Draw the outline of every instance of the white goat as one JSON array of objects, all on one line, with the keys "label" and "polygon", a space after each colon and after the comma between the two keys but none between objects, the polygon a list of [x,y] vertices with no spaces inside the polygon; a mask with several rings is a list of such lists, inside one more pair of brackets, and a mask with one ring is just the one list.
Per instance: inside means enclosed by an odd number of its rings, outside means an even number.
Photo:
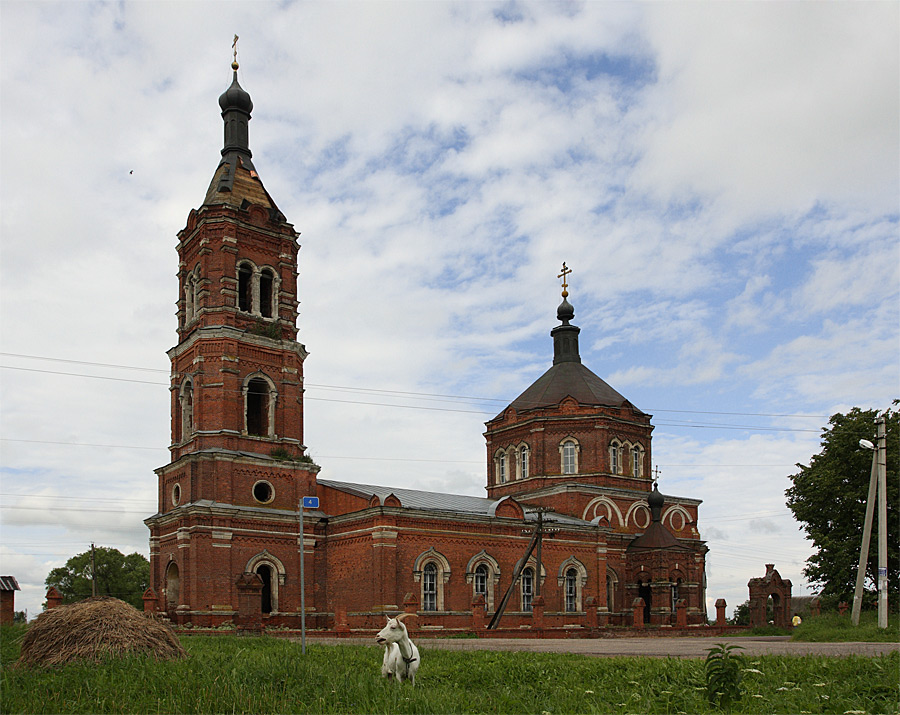
[{"label": "white goat", "polygon": [[408,617],[416,617],[418,614],[403,613],[393,618],[388,617],[386,626],[376,635],[376,642],[381,645],[385,645],[385,649],[381,671],[383,677],[389,678],[394,677],[398,683],[408,679],[414,687],[415,675],[419,667],[420,659],[418,648],[409,638],[408,632],[403,620]]}]

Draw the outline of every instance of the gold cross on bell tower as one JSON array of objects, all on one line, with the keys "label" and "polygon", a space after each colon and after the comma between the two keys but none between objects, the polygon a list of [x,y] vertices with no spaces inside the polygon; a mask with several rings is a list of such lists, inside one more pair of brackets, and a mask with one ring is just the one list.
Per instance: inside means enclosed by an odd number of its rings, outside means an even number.
[{"label": "gold cross on bell tower", "polygon": [[567,267],[565,262],[563,262],[562,267],[562,271],[557,277],[562,279],[562,297],[567,299],[568,293],[567,289],[568,285],[567,280],[567,275],[573,271]]},{"label": "gold cross on bell tower", "polygon": [[235,33],[232,46],[233,48],[233,59],[232,68],[236,71],[239,67],[237,60],[237,55],[238,51],[237,48],[237,44],[240,37]]}]

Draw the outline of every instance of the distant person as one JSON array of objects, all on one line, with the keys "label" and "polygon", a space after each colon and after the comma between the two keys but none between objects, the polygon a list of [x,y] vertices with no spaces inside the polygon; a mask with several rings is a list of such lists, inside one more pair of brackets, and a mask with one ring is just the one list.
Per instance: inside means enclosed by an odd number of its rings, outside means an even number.
[{"label": "distant person", "polygon": [[791,622],[793,627],[797,627],[798,626],[802,623],[802,619],[799,615],[795,613],[793,617]]}]

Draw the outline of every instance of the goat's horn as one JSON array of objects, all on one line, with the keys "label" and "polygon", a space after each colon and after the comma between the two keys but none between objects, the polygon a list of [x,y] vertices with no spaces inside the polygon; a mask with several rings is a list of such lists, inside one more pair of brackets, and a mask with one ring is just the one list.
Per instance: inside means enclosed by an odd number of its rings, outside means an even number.
[{"label": "goat's horn", "polygon": [[414,613],[401,613],[396,616],[396,620],[400,622],[409,617],[418,617],[418,614]]}]

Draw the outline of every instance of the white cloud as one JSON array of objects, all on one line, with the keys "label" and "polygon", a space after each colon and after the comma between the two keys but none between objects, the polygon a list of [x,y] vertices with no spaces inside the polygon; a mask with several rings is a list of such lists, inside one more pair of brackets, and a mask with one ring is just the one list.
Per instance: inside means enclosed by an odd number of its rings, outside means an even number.
[{"label": "white cloud", "polygon": [[[155,469],[168,459],[167,349],[175,342],[176,233],[201,200],[218,160],[222,133],[216,100],[231,79],[229,42],[238,31],[242,82],[256,103],[249,138],[258,170],[274,200],[300,232],[300,340],[308,346],[306,441],[327,478],[484,493],[483,423],[548,367],[559,287],[553,276],[567,260],[584,362],[639,406],[752,414],[743,418],[705,415],[707,424],[738,419],[764,427],[796,427],[754,414],[824,414],[838,408],[888,404],[898,385],[897,236],[898,8],[889,4],[686,4],[278,3],[6,3],[0,25],[0,129],[3,194],[0,222],[0,349],[5,352],[160,369],[153,374],[3,356],[2,365],[46,371],[0,370],[3,439],[2,455],[3,494],[56,506],[80,499],[155,502]],[[783,507],[784,466],[760,474],[734,465],[764,453],[780,464],[807,459],[817,446],[808,433],[773,433],[675,426],[684,420],[660,411],[654,450],[661,464],[717,464],[720,468],[678,473],[664,467],[663,490],[702,498],[700,531],[710,535],[710,589],[736,603],[765,553],[797,584],[806,547],[789,539],[793,526]],[[42,570],[100,538],[81,515],[60,511],[50,559],[17,546],[2,556],[40,598]],[[396,400],[312,387],[338,385],[494,398],[501,402],[414,401],[419,406],[472,410],[447,413],[313,399]],[[3,511],[4,540],[23,544],[51,518],[25,509]],[[102,536],[147,549],[139,514]],[[50,374],[66,372],[160,382],[153,385]],[[760,505],[734,518],[728,498]],[[156,449],[77,447],[46,442],[121,445]],[[772,535],[749,527],[768,522],[783,530]]]}]

